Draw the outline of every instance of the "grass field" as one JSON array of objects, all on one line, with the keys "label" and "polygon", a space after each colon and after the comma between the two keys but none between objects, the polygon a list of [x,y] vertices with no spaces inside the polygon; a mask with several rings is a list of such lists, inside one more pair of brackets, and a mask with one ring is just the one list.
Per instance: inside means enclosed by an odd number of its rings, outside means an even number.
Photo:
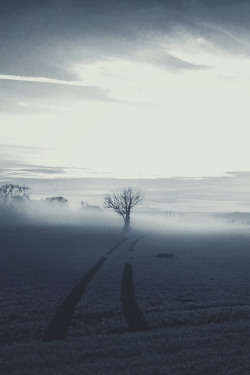
[{"label": "grass field", "polygon": [[[247,228],[237,229],[233,226],[223,230],[196,231],[179,228],[162,231],[132,231],[126,236],[119,230],[70,227],[59,227],[14,229],[0,233],[1,303],[1,324],[0,328],[1,348],[1,359],[0,372],[5,375],[118,374],[250,374],[250,309],[249,296],[250,274],[250,233]],[[157,255],[166,253],[174,256],[161,257]]]}]

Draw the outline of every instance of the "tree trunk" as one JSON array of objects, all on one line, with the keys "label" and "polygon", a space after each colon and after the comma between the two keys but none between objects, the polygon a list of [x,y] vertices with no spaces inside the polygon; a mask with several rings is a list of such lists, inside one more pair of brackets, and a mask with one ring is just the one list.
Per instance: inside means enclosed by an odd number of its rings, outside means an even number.
[{"label": "tree trunk", "polygon": [[130,212],[126,214],[126,218],[124,220],[124,232],[129,232],[130,226]]}]

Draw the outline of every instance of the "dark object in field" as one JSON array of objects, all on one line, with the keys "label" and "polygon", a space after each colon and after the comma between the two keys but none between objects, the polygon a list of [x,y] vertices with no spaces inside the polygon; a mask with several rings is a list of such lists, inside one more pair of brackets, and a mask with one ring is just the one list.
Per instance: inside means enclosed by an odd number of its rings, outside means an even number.
[{"label": "dark object in field", "polygon": [[157,253],[159,254],[155,255],[156,257],[161,258],[174,258],[174,257],[173,253]]}]

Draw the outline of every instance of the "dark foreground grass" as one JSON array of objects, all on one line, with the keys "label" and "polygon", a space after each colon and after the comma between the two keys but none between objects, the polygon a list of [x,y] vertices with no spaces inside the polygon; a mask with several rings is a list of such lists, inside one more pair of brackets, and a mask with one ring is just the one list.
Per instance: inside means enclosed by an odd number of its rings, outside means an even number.
[{"label": "dark foreground grass", "polygon": [[63,341],[55,341],[48,343],[36,341],[31,341],[4,346],[0,349],[1,361],[0,368],[1,374],[16,375],[111,375],[115,374],[122,375],[234,375],[249,375],[250,371],[249,351],[250,343],[250,326],[241,322],[237,324],[209,324],[197,327],[192,326],[158,329],[141,332],[134,332],[122,334],[85,336],[81,338],[77,337],[71,337]]},{"label": "dark foreground grass", "polygon": [[[121,242],[123,235],[91,234],[69,230],[65,232],[22,233],[0,236],[1,276],[4,281],[1,288],[0,351],[0,373],[5,375],[98,375],[164,375],[250,375],[249,347],[250,341],[249,307],[248,303],[250,278],[249,273],[250,254],[249,249],[250,236],[248,232],[214,236],[169,234],[163,238],[151,236],[136,243],[135,251],[130,252],[131,244],[137,240],[140,234],[108,256],[107,251]],[[71,307],[81,298],[74,312],[68,333],[63,340],[41,341],[42,337],[53,315],[63,299],[73,293],[69,300]],[[137,314],[137,308],[141,313],[140,318],[149,328],[126,330],[129,321],[124,316],[127,306],[134,304],[133,320]],[[81,297],[82,289],[74,289],[92,269],[94,276]],[[173,262],[155,257],[156,252],[172,251],[176,257]],[[125,308],[121,300],[121,280],[125,284],[123,296],[127,293]],[[107,261],[100,262],[107,257]]]}]

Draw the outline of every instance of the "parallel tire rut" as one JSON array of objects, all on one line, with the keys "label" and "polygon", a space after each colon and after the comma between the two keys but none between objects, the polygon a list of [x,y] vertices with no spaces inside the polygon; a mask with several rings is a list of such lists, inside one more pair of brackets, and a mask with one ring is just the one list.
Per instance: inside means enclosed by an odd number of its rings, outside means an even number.
[{"label": "parallel tire rut", "polygon": [[[103,257],[95,264],[79,282],[73,289],[60,306],[58,306],[51,321],[49,326],[45,332],[42,340],[47,341],[62,340],[66,338],[76,305],[77,305],[82,297],[84,292],[88,285],[100,268],[108,258],[107,257]],[[122,240],[113,246],[106,254],[111,254],[124,242],[131,238],[131,237]],[[135,247],[136,242],[141,239],[139,238],[133,242],[130,249]]]},{"label": "parallel tire rut", "polygon": [[142,236],[144,237],[137,238],[132,244],[129,250],[130,251],[134,251],[135,246],[138,241],[146,237],[147,236]]},{"label": "parallel tire rut", "polygon": [[80,281],[74,288],[68,296],[64,301],[57,309],[48,328],[43,337],[43,341],[61,340],[65,338],[67,334],[73,314],[75,307],[80,300],[86,288],[92,279],[99,269],[108,258],[103,257],[98,261]]},{"label": "parallel tire rut", "polygon": [[129,329],[131,331],[144,331],[148,329],[147,323],[141,311],[138,306],[135,298],[133,281],[132,276],[132,267],[129,263],[125,263],[122,279],[121,286],[121,298],[123,310],[123,313],[128,323]]},{"label": "parallel tire rut", "polygon": [[106,254],[112,254],[116,249],[117,248],[124,242],[131,238],[131,237],[127,238],[126,238],[117,243],[117,244],[108,251],[107,252]]}]

